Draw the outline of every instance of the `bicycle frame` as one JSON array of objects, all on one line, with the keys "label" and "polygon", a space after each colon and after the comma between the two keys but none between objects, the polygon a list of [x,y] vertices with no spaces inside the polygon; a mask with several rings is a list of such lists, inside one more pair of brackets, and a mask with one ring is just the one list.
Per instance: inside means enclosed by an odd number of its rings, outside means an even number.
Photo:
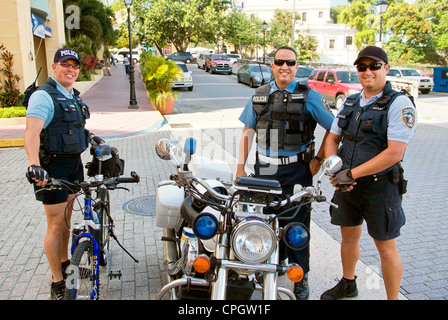
[{"label": "bicycle frame", "polygon": [[[93,267],[91,278],[93,280],[92,291],[90,299],[93,301],[98,294],[99,282],[99,264],[100,248],[99,244],[97,240],[101,233],[102,223],[95,223],[93,220],[93,210],[91,194],[90,190],[85,191],[84,207],[84,220],[73,228],[73,231],[78,230],[84,230],[85,228],[90,232],[85,232],[77,235],[72,243],[71,250],[72,256],[76,247],[80,241],[89,241],[92,243]],[[75,294],[77,289],[75,284]]]},{"label": "bicycle frame", "polygon": [[[76,224],[72,229],[72,244],[71,249],[72,259],[76,256],[79,260],[74,264],[78,265],[86,250],[88,251],[88,258],[92,265],[88,275],[89,279],[92,284],[92,290],[89,294],[91,300],[99,298],[100,276],[99,277],[101,261],[103,257],[102,228],[107,227],[107,239],[107,244],[111,236],[123,250],[137,263],[139,262],[121,245],[113,231],[113,221],[107,209],[101,213],[101,207],[108,209],[108,196],[102,196],[100,192],[104,189],[128,189],[116,186],[121,183],[137,183],[141,180],[133,170],[130,177],[116,177],[103,180],[102,174],[96,177],[96,181],[85,181],[80,183],[50,178],[47,184],[47,189],[52,190],[59,190],[63,187],[71,189],[78,188],[82,189],[84,193],[84,206],[83,210],[84,220],[80,223]],[[83,273],[80,278],[80,271],[84,271],[77,268],[68,273],[69,277],[76,273],[73,285],[70,289],[74,292],[73,297],[77,297],[76,293],[80,290],[78,280],[87,274]],[[121,271],[114,272],[110,271],[110,262],[109,258],[110,252],[107,251],[108,277],[121,277]],[[93,208],[99,205],[98,214],[99,221],[96,224],[94,218],[97,213]],[[95,190],[100,202],[96,201],[98,199],[92,199],[92,190]],[[107,223],[104,227],[104,218],[107,214]],[[87,292],[90,292],[90,286],[87,286]],[[108,244],[106,249],[109,250]],[[80,195],[79,192],[76,197]]]}]

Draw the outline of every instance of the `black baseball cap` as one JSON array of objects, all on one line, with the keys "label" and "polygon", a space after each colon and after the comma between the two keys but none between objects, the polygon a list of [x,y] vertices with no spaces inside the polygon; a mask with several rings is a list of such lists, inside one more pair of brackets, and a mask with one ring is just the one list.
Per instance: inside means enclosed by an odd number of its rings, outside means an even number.
[{"label": "black baseball cap", "polygon": [[54,58],[54,62],[61,62],[65,61],[69,59],[73,59],[80,63],[79,57],[77,53],[73,49],[69,48],[61,48],[56,51]]},{"label": "black baseball cap", "polygon": [[374,46],[367,46],[359,52],[357,59],[355,60],[354,65],[357,65],[361,59],[366,58],[370,58],[376,61],[384,61],[388,64],[388,57],[386,53],[382,48]]}]

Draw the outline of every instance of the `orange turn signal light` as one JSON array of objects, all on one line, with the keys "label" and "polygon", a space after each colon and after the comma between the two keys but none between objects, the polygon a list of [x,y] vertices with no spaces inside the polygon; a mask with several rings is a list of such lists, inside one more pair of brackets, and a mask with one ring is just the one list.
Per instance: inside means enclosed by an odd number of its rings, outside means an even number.
[{"label": "orange turn signal light", "polygon": [[287,271],[287,276],[289,280],[295,283],[297,283],[301,281],[303,279],[304,275],[303,269],[298,265],[291,265]]},{"label": "orange turn signal light", "polygon": [[211,263],[209,258],[205,255],[200,255],[196,257],[193,263],[193,266],[196,272],[200,273],[204,273],[208,271],[210,269]]}]

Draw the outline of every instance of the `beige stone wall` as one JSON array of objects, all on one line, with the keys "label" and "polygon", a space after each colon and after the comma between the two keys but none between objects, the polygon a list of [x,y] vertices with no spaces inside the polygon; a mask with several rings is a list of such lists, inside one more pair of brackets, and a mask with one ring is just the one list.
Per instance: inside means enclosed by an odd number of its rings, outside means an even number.
[{"label": "beige stone wall", "polygon": [[[50,6],[50,20],[46,23],[52,30],[52,36],[45,39],[40,44],[40,38],[33,36],[32,31],[30,0],[0,0],[0,43],[4,44],[8,50],[14,54],[14,72],[23,77],[19,84],[21,92],[34,81],[40,66],[44,67],[41,73],[40,80],[52,75],[52,64],[55,51],[65,43],[64,26],[64,14],[62,0],[49,0]],[[39,47],[39,52],[37,56],[34,54]]]}]

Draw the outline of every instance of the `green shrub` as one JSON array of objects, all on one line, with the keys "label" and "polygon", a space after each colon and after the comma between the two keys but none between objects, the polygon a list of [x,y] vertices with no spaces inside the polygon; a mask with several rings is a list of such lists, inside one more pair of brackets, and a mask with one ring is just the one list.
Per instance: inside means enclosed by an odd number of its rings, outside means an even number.
[{"label": "green shrub", "polygon": [[167,98],[170,99],[177,97],[177,92],[173,91],[171,86],[173,82],[180,78],[183,74],[180,68],[172,61],[166,61],[163,57],[159,57],[146,54],[140,63],[141,76],[148,92],[149,99],[156,105],[159,106],[163,109],[165,108],[165,102]]},{"label": "green shrub", "polygon": [[25,117],[26,115],[26,109],[25,107],[17,106],[18,107],[14,107],[0,108],[0,118],[8,118],[21,117]]}]

